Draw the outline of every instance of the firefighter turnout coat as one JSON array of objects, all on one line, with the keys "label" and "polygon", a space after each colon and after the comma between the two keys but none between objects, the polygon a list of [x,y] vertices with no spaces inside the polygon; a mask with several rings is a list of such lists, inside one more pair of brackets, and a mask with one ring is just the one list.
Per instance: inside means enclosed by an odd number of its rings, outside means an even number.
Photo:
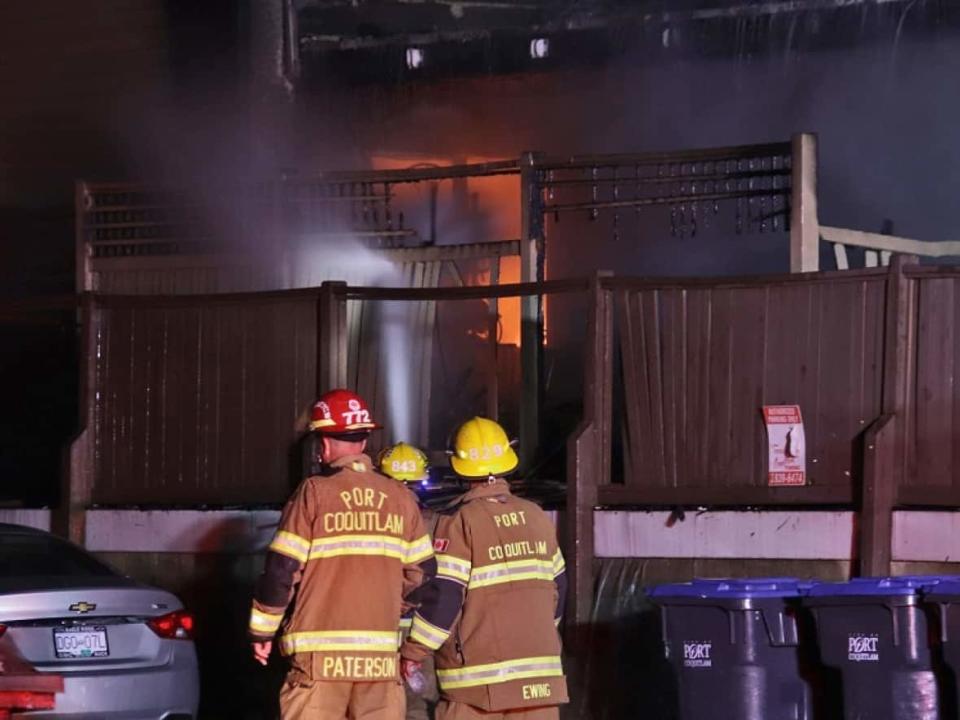
[{"label": "firefighter turnout coat", "polygon": [[565,567],[552,522],[536,504],[512,495],[506,482],[499,479],[475,487],[439,519],[435,536],[437,574],[430,584],[419,591],[421,602],[415,613],[410,634],[401,651],[404,658],[419,661],[435,650],[439,685],[444,698],[488,711],[500,711],[566,703],[567,690],[560,659],[561,647],[557,626],[562,613],[566,584]]},{"label": "firefighter turnout coat", "polygon": [[313,681],[395,681],[398,677],[398,624],[405,607],[402,599],[434,572],[433,548],[413,495],[399,483],[372,470],[372,462],[365,454],[340,458],[324,470],[324,474],[304,480],[282,512],[280,526],[269,547],[265,567],[256,587],[248,630],[253,641],[271,640],[279,630],[280,653],[292,657],[293,670]]}]

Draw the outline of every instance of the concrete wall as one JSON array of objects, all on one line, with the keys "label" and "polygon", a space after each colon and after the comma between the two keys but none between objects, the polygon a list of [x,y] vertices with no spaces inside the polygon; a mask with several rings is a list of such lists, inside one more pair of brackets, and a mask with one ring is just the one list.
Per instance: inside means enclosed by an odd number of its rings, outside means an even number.
[{"label": "concrete wall", "polygon": [[[597,581],[594,614],[583,644],[566,659],[574,690],[574,702],[564,713],[570,718],[643,716],[663,719],[675,717],[671,670],[664,664],[656,611],[646,598],[646,587],[698,577],[792,576],[836,581],[849,577],[855,517],[850,512],[688,512],[682,521],[665,512],[597,511]],[[280,517],[274,510],[176,511],[90,510],[87,521],[87,547],[126,575],[175,592],[198,617],[197,642],[203,677],[203,718],[269,718],[284,669],[278,660],[266,671],[250,661],[245,629],[253,585],[262,568],[264,552]],[[896,512],[894,538],[896,574],[960,572],[960,566],[946,561],[960,556],[960,512]],[[0,522],[17,522],[43,528],[49,527],[49,510],[0,510]],[[563,517],[551,514],[563,529]]]},{"label": "concrete wall", "polygon": [[[734,511],[686,510],[682,519],[669,511],[631,511],[597,510],[595,524],[596,553],[599,558],[632,558],[719,561],[747,559],[772,563],[802,561],[851,561],[855,540],[855,513],[848,511],[800,511],[766,510]],[[87,512],[86,548],[99,553],[185,553],[238,555],[264,552],[279,521],[279,510],[154,510],[150,511],[94,509]],[[892,551],[894,561],[902,563],[960,563],[960,511],[899,510],[894,513]],[[18,522],[39,527],[49,527],[49,510],[0,510],[0,522]]]},{"label": "concrete wall", "polygon": [[0,508],[0,523],[7,523],[26,526],[46,531],[50,531],[51,527],[51,511],[48,509],[6,509]]}]

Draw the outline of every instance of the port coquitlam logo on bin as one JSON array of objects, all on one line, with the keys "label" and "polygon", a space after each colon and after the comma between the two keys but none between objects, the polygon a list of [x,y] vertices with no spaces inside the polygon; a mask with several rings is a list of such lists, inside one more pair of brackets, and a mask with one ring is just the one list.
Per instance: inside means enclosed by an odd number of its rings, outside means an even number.
[{"label": "port coquitlam logo on bin", "polygon": [[707,668],[712,667],[712,642],[708,641],[683,641],[683,666],[687,668]]},{"label": "port coquitlam logo on bin", "polygon": [[848,637],[848,660],[852,662],[879,662],[879,657],[878,645],[879,639],[877,635],[857,634],[850,634]]}]

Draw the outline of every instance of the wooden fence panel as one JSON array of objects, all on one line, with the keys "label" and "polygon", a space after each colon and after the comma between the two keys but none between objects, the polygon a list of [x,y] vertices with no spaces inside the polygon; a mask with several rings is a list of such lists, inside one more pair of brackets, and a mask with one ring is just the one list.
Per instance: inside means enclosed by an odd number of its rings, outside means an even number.
[{"label": "wooden fence panel", "polygon": [[288,294],[141,302],[108,301],[99,308],[101,332],[96,357],[94,502],[114,504],[213,504],[282,502],[292,489],[291,462],[301,430],[296,425],[314,399],[316,388],[317,292]]},{"label": "wooden fence panel", "polygon": [[[601,498],[652,504],[699,503],[720,504],[852,502],[855,478],[860,471],[862,433],[881,413],[884,322],[885,272],[735,282],[656,284],[614,280],[609,283],[619,296],[627,433],[632,472],[622,487],[609,489]],[[805,420],[809,484],[803,488],[767,488],[766,432],[762,416],[763,404],[800,404]]]},{"label": "wooden fence panel", "polygon": [[907,478],[898,495],[899,501],[904,504],[960,506],[960,442],[957,438],[960,433],[960,329],[956,326],[960,319],[960,275],[955,270],[928,276],[915,274],[917,304],[913,359],[914,367],[909,379],[907,391]]}]

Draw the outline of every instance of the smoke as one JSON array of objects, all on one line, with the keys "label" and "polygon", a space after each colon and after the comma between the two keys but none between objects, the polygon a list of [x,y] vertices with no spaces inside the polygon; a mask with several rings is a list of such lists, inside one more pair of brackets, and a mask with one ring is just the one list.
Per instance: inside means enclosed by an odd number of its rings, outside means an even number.
[{"label": "smoke", "polygon": [[[668,19],[645,40],[630,38],[636,49],[607,68],[472,79],[418,85],[415,91],[378,92],[347,101],[337,109],[353,118],[352,136],[385,149],[514,158],[524,150],[541,150],[554,155],[670,150],[781,141],[800,131],[817,132],[820,140],[820,212],[823,223],[877,231],[885,218],[893,219],[896,233],[928,240],[949,239],[955,236],[951,194],[960,172],[960,145],[954,120],[960,107],[957,95],[944,80],[960,71],[956,16],[941,3],[921,0],[910,2],[843,4],[822,3],[823,9],[707,23]],[[636,233],[621,232],[619,241],[595,224],[588,244],[581,233],[548,239],[549,267],[554,277],[613,267],[622,274],[706,274],[787,271],[786,236],[708,237],[677,243],[657,210],[645,211]]]},{"label": "smoke", "polygon": [[[253,269],[249,274],[227,279],[224,268],[217,289],[258,290],[316,287],[327,281],[343,281],[351,285],[399,287],[407,284],[397,265],[354,236],[346,219],[329,213],[312,221],[303,218],[295,235],[277,236],[276,196],[269,190],[271,181],[281,187],[281,178],[315,177],[321,170],[369,167],[369,155],[330,129],[336,122],[312,123],[309,139],[296,131],[296,110],[285,96],[271,94],[272,102],[245,103],[246,90],[216,75],[178,88],[153,87],[122,101],[112,123],[123,153],[128,177],[181,191],[199,213],[198,222],[220,251],[245,257]],[[385,390],[389,430],[397,438],[413,439],[414,427],[411,399],[410,304],[381,302],[366,308],[365,319],[377,323],[383,380],[377,383]]]},{"label": "smoke", "polygon": [[327,281],[343,281],[350,285],[360,285],[386,287],[402,285],[402,278],[395,263],[372,250],[359,240],[347,235],[338,235],[335,241],[322,233],[303,235],[288,256],[286,274],[288,279],[282,284],[286,288],[301,288],[316,287]]},{"label": "smoke", "polygon": [[381,349],[381,364],[386,376],[387,405],[390,419],[390,430],[395,440],[410,441],[415,439],[414,431],[413,404],[411,394],[413,383],[411,342],[409,317],[412,303],[388,302],[383,303],[381,315],[382,338]]},{"label": "smoke", "polygon": [[[372,250],[357,239],[348,237],[339,238],[333,245],[329,238],[319,235],[302,237],[298,248],[291,255],[287,288],[315,287],[328,280],[340,280],[356,286],[399,287],[406,286],[398,265]],[[413,377],[411,345],[411,316],[414,303],[383,301],[367,308],[368,317],[372,317],[379,327],[379,366],[382,370],[387,402],[388,431],[396,440],[414,440],[414,407],[411,396]]]},{"label": "smoke", "polygon": [[[217,84],[144,99],[117,122],[117,136],[125,142],[131,178],[158,178],[190,187],[212,209],[211,225],[238,244],[253,236],[243,249],[276,263],[269,247],[262,246],[254,209],[238,210],[212,190],[218,183],[273,178],[293,169],[308,177],[323,169],[364,169],[375,155],[425,156],[439,160],[516,157],[526,149],[558,155],[665,150],[787,140],[794,131],[814,131],[820,137],[820,215],[822,223],[874,230],[891,217],[895,233],[933,240],[953,236],[952,190],[960,177],[960,147],[956,131],[957,96],[945,79],[959,74],[955,19],[935,32],[922,25],[936,3],[921,0],[903,3],[861,3],[858,8],[786,13],[702,25],[674,16],[647,28],[635,51],[608,67],[419,83],[414,86],[337,89],[303,85],[292,102],[284,94],[250,112],[250,97]],[[654,209],[616,219],[604,213],[595,221],[571,215],[547,226],[548,274],[555,278],[611,267],[621,274],[728,274],[787,270],[788,244],[785,232],[736,234],[722,216],[690,238],[672,235],[668,210]],[[391,264],[355,240],[330,239],[329,233],[350,228],[315,227],[282,270],[286,287],[315,286],[327,278],[368,285],[404,285]],[[399,438],[413,439],[416,429],[409,413],[414,372],[409,360],[414,343],[428,340],[409,337],[411,304],[378,304],[383,330],[380,344],[391,425]],[[441,242],[492,240],[462,201],[441,208],[438,233]],[[579,309],[563,312],[559,303],[551,308],[550,341],[578,343]]]}]

